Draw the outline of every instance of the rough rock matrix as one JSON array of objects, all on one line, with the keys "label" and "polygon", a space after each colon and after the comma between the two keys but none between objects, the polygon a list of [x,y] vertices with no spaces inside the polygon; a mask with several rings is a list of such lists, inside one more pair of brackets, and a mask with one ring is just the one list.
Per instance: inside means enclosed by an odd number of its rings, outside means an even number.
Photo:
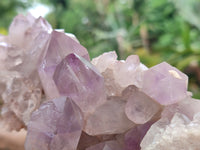
[{"label": "rough rock matrix", "polygon": [[149,69],[142,63],[137,55],[131,55],[125,60],[118,60],[115,52],[107,52],[91,60],[91,62],[86,48],[81,45],[74,35],[65,33],[63,30],[53,30],[48,22],[41,17],[36,19],[29,14],[28,16],[19,15],[15,17],[9,29],[9,34],[5,36],[0,35],[0,81],[1,111],[1,123],[11,130],[19,130],[23,128],[27,130],[27,135],[25,145],[25,150],[200,150],[200,101],[192,98],[190,93],[187,91],[188,81],[188,76],[166,62],[164,62]]}]

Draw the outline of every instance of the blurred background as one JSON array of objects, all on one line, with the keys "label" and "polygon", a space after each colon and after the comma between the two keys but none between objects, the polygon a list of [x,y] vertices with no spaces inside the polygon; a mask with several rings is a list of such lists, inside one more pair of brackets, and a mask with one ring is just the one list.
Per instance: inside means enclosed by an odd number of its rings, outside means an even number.
[{"label": "blurred background", "polygon": [[139,55],[142,63],[150,67],[164,61],[169,63],[189,75],[190,81],[189,90],[193,92],[193,98],[200,98],[200,24],[200,0],[0,0],[0,34],[6,35],[10,24],[14,16],[20,13],[26,14],[27,12],[31,12],[35,17],[42,16],[46,18],[52,26],[54,28],[63,28],[67,32],[75,34],[83,46],[85,46],[88,50],[91,58],[95,57],[103,53],[103,52],[115,50],[117,52],[119,59],[125,59],[128,55],[135,54]]}]

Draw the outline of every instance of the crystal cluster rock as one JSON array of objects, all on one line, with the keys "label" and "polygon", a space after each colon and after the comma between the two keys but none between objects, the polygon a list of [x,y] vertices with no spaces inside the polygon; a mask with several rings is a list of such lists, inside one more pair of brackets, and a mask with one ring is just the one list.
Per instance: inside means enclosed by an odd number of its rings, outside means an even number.
[{"label": "crystal cluster rock", "polygon": [[1,123],[3,123],[12,130],[27,129],[27,134],[25,146],[25,150],[137,150],[198,150],[200,146],[199,144],[200,134],[200,101],[192,98],[192,94],[187,91],[188,77],[183,73],[174,67],[165,62],[149,68],[142,64],[137,55],[129,55],[126,60],[118,60],[116,52],[107,52],[97,57],[90,60],[87,50],[81,45],[74,35],[66,33],[62,30],[53,30],[47,21],[41,17],[35,18],[28,14],[27,16],[19,15],[15,18],[10,27],[8,36],[4,36],[0,35],[0,74],[1,118]]}]

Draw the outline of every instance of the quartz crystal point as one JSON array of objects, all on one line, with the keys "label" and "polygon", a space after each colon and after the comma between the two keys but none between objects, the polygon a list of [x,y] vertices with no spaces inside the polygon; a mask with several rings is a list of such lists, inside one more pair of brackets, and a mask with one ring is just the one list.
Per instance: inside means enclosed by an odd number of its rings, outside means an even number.
[{"label": "quartz crystal point", "polygon": [[48,47],[43,57],[43,60],[38,70],[40,77],[46,96],[50,99],[54,98],[59,97],[59,93],[56,88],[56,86],[52,78],[57,65],[61,62],[63,58],[65,58],[68,54],[72,53],[76,53],[78,55],[83,57],[87,60],[89,60],[89,56],[87,50],[80,44],[75,40],[69,36],[64,33],[56,31],[53,31],[51,35],[51,39],[50,39]]},{"label": "quartz crystal point", "polygon": [[[9,66],[6,67],[9,68],[14,69],[25,75],[26,77],[31,75],[31,73],[36,72],[36,70],[47,45],[49,40],[50,34],[52,30],[51,26],[46,20],[41,17],[40,17],[36,19],[32,16],[30,15],[25,16],[21,15],[18,15],[13,21],[11,25],[10,26],[9,31],[8,42],[12,47],[8,49],[8,60]],[[15,63],[12,67],[11,65],[14,60]]]},{"label": "quartz crystal point", "polygon": [[60,94],[62,95],[71,97],[74,101],[81,109],[84,113],[84,114],[91,113],[95,110],[95,108],[104,103],[106,99],[106,97],[104,87],[104,80],[101,74],[87,61],[83,58],[77,55],[72,53],[67,56],[62,60],[60,64],[57,65],[53,78]]},{"label": "quartz crystal point", "polygon": [[117,56],[115,52],[107,52],[109,53],[105,53],[96,58],[95,58],[91,61],[103,75],[105,79],[105,83],[108,97],[109,96],[118,95],[120,95],[123,89],[130,85],[134,85],[138,87],[141,87],[142,83],[142,72],[143,74],[144,70],[147,70],[147,67],[140,63],[139,57],[136,55],[132,55],[127,58],[126,61],[122,60],[118,61],[117,58]]},{"label": "quartz crystal point", "polygon": [[90,135],[96,135],[111,134],[115,134],[122,133],[126,131],[132,127],[136,125],[128,119],[124,111],[125,111],[125,101],[119,100],[108,100],[102,105],[97,108],[94,113],[90,115],[87,119],[84,131]]},{"label": "quartz crystal point", "polygon": [[19,47],[23,46],[27,47],[31,46],[28,44],[40,34],[43,32],[49,32],[49,34],[52,30],[51,26],[46,20],[41,17],[37,18],[37,19],[32,16],[33,15],[28,14],[27,16],[19,15],[15,17],[9,28],[9,42],[13,45],[15,45]]},{"label": "quartz crystal point", "polygon": [[161,106],[156,102],[148,96],[142,92],[140,91],[135,87],[135,89],[133,93],[132,91],[132,95],[130,95],[126,104],[126,106],[125,111],[128,118],[132,121],[137,124],[143,124],[149,121],[161,108]]},{"label": "quartz crystal point", "polygon": [[187,96],[187,92],[188,78],[185,74],[181,72],[177,69],[176,68],[169,65],[168,63],[164,62],[162,63],[157,65],[144,72],[143,80],[143,84],[142,89],[146,94],[158,102],[163,105],[168,105],[176,103],[181,100],[185,97]]},{"label": "quartz crystal point", "polygon": [[81,134],[83,125],[83,120],[81,112],[79,108],[70,98],[62,97],[60,98],[51,100],[46,102],[41,105],[39,109],[32,114],[31,119],[28,125],[28,134],[26,139],[25,148],[27,150],[40,150],[38,149],[45,150],[76,150]]},{"label": "quartz crystal point", "polygon": [[182,114],[178,113],[176,113],[173,117],[172,119],[164,118],[161,119],[157,122],[151,126],[151,127],[143,139],[141,143],[141,150],[198,150],[200,147],[199,138],[200,140],[200,113],[195,114],[192,120],[191,120],[186,116]]},{"label": "quartz crystal point", "polygon": [[87,150],[123,150],[123,149],[117,141],[105,141],[107,142],[103,142],[92,146],[86,149]]}]

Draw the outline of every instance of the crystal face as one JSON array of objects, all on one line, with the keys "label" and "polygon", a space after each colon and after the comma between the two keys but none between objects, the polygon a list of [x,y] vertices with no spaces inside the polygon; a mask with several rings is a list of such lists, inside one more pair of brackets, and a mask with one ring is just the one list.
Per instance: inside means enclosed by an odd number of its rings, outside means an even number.
[{"label": "crystal face", "polygon": [[85,130],[87,134],[94,135],[111,134],[115,134],[122,133],[126,131],[132,127],[136,125],[128,119],[125,113],[125,101],[119,100],[109,100],[97,108],[93,114],[89,116],[86,122]]},{"label": "crystal face", "polygon": [[185,74],[181,72],[177,69],[176,68],[171,66],[165,62],[162,63],[157,65],[144,72],[143,83],[142,90],[148,95],[158,102],[163,105],[168,105],[176,103],[181,100],[185,97],[187,96],[187,92],[188,78]]},{"label": "crystal face", "polygon": [[106,97],[104,89],[104,80],[102,76],[88,61],[81,57],[75,54],[69,54],[62,60],[60,64],[58,64],[55,70],[55,72],[53,76],[53,79],[57,87],[60,94],[63,95],[71,97],[77,105],[81,108],[82,111],[86,116],[88,112],[89,113],[93,112],[95,108],[103,103],[106,99]]},{"label": "crystal face", "polygon": [[129,119],[137,124],[143,124],[149,121],[161,108],[161,106],[156,102],[152,99],[142,92],[136,89],[133,93],[132,91],[132,95],[130,95],[126,104],[126,106],[125,110],[126,114]]},{"label": "crystal face", "polygon": [[149,68],[142,64],[138,56],[134,55],[128,56],[126,60],[117,60],[117,54],[114,52],[106,52],[90,61],[87,50],[82,46],[73,34],[65,33],[62,29],[53,30],[48,22],[41,17],[35,18],[28,14],[27,16],[19,15],[13,20],[9,29],[9,36],[4,36],[0,35],[0,97],[1,108],[0,125],[3,125],[10,130],[19,130],[23,128],[28,131],[25,144],[25,150],[198,150],[200,146],[199,144],[200,134],[200,101],[192,98],[192,94],[187,91],[188,77],[183,73],[174,67],[165,62]]}]

